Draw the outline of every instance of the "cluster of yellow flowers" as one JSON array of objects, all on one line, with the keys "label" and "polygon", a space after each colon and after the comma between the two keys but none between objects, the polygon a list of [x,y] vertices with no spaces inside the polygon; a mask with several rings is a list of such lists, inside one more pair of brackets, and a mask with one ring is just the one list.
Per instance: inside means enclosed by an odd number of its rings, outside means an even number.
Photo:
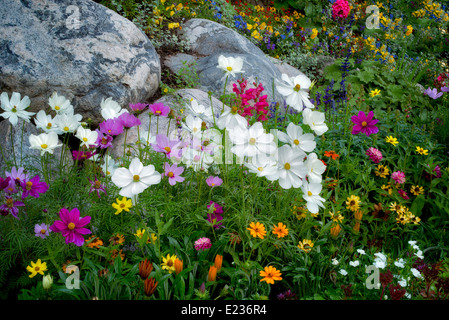
[{"label": "cluster of yellow flowers", "polygon": [[390,204],[390,210],[394,212],[396,212],[397,216],[396,217],[396,222],[403,225],[411,223],[415,224],[419,224],[420,220],[420,218],[416,216],[405,206],[398,204],[395,203],[397,202],[394,202]]}]

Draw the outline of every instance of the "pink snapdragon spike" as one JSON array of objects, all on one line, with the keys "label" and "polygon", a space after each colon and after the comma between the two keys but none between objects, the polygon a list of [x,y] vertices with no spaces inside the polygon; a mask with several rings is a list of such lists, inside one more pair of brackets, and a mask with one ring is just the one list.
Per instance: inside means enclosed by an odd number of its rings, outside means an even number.
[{"label": "pink snapdragon spike", "polygon": [[195,241],[194,246],[195,244],[195,249],[198,251],[203,250],[203,251],[207,249],[211,248],[212,244],[210,239],[206,237],[202,237]]},{"label": "pink snapdragon spike", "polygon": [[173,186],[174,185],[178,182],[182,182],[186,179],[185,178],[180,176],[184,171],[184,167],[178,167],[176,163],[170,166],[169,163],[165,162],[164,165],[164,175],[168,177],[169,181],[169,184]]},{"label": "pink snapdragon spike", "polygon": [[116,117],[102,121],[99,125],[99,131],[106,135],[116,136],[122,133],[123,133],[123,127]]},{"label": "pink snapdragon spike", "polygon": [[[254,88],[250,88],[246,89],[248,84],[246,79],[240,79],[242,80],[237,80],[238,84],[233,83],[233,91],[240,100],[240,104],[238,112],[241,116],[245,117],[248,119],[257,116],[257,121],[264,121],[268,120],[266,116],[268,113],[268,109],[269,105],[266,100],[268,96],[266,95],[260,96],[264,90],[264,86],[260,83]],[[255,87],[257,83],[253,83]]]},{"label": "pink snapdragon spike", "polygon": [[405,178],[405,173],[400,171],[397,171],[392,173],[391,177],[397,184],[401,184],[405,183],[406,177]]},{"label": "pink snapdragon spike", "polygon": [[22,191],[23,189],[22,196],[22,200],[29,196],[31,196],[35,198],[37,198],[42,194],[46,192],[49,188],[46,182],[42,181],[40,181],[40,177],[37,175],[31,179],[27,181],[22,181],[21,183]]},{"label": "pink snapdragon spike", "polygon": [[15,201],[12,197],[6,196],[5,197],[5,201],[4,203],[0,205],[0,214],[3,216],[7,216],[9,213],[17,219],[20,219],[18,218],[19,208],[17,207],[22,207],[26,205],[23,202],[19,201]]},{"label": "pink snapdragon spike", "polygon": [[223,180],[217,176],[209,176],[206,180],[207,185],[211,187],[216,187],[220,186],[223,182]]},{"label": "pink snapdragon spike", "polygon": [[344,0],[337,0],[333,3],[332,8],[332,15],[333,19],[339,18],[343,18],[343,19],[347,18],[351,9],[350,8],[348,1]]},{"label": "pink snapdragon spike", "polygon": [[156,104],[149,105],[149,108],[150,112],[156,116],[160,116],[167,117],[170,111],[170,107],[166,106],[162,103],[154,103]]},{"label": "pink snapdragon spike", "polygon": [[84,239],[83,235],[91,234],[90,230],[84,227],[92,221],[90,216],[80,218],[80,214],[79,209],[75,208],[70,211],[66,208],[62,208],[59,212],[59,215],[61,219],[56,221],[50,226],[50,230],[57,233],[61,233],[65,238],[66,244],[73,243],[79,247],[84,244]]},{"label": "pink snapdragon spike", "polygon": [[381,152],[377,149],[373,147],[370,147],[366,152],[366,153],[373,162],[377,164],[378,163],[382,160],[383,157]]},{"label": "pink snapdragon spike", "polygon": [[351,117],[351,121],[355,124],[352,129],[352,134],[365,133],[367,136],[378,133],[379,129],[375,125],[380,120],[374,119],[373,120],[374,114],[373,110],[366,114],[362,111],[359,111],[358,115],[353,116]]}]

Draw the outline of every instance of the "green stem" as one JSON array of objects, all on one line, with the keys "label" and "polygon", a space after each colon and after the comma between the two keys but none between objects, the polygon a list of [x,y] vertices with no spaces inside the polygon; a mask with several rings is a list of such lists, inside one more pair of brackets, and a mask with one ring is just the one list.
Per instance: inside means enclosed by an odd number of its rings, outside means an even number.
[{"label": "green stem", "polygon": [[11,130],[10,129],[11,141],[12,151],[14,163],[14,166],[17,168],[16,158],[14,144],[14,140],[13,133],[14,127],[11,122],[10,126]]},{"label": "green stem", "polygon": [[223,101],[221,102],[223,102],[221,114],[222,113],[224,112],[224,101],[226,93],[226,89],[229,75],[228,77],[227,75],[226,78],[224,87],[224,91],[222,99]]}]

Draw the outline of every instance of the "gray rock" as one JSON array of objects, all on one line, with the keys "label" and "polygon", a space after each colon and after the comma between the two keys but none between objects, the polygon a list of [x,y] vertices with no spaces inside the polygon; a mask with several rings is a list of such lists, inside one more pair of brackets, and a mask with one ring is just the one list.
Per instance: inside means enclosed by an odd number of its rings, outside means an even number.
[{"label": "gray rock", "polygon": [[226,77],[223,71],[217,68],[218,62],[218,58],[220,55],[236,57],[241,57],[244,62],[243,67],[244,73],[239,75],[235,78],[228,78],[226,89],[227,93],[232,93],[232,83],[236,83],[243,75],[250,85],[255,81],[263,84],[265,90],[264,93],[268,95],[268,100],[283,103],[282,97],[277,93],[273,96],[273,81],[276,79],[281,79],[281,73],[271,60],[260,49],[247,39],[233,30],[215,22],[203,19],[192,19],[184,23],[179,33],[180,38],[189,42],[189,46],[192,52],[198,56],[196,69],[199,75],[201,85],[200,89],[204,91],[212,91],[216,97],[220,97],[224,91],[226,81]]},{"label": "gray rock", "polygon": [[[200,105],[207,107],[213,106],[212,107],[216,115],[220,113],[222,109],[228,110],[229,106],[223,104],[221,101],[205,92],[198,89],[181,89],[170,95],[165,95],[152,103],[162,103],[170,107],[174,112],[175,116],[187,116],[188,114],[192,114],[186,105],[190,104],[191,99],[196,99]],[[144,131],[148,132],[148,130],[150,123],[149,111],[145,111],[138,116],[142,124],[138,127],[134,127],[129,129],[126,135],[123,133],[115,138],[113,142],[113,147],[111,150],[111,155],[115,158],[123,156],[124,151],[125,137],[127,147],[126,152],[129,150],[132,154],[136,154],[138,137],[139,134]],[[159,117],[159,121],[156,121],[156,117],[152,117],[150,131],[151,135],[156,136],[156,134],[161,133],[166,134],[171,132],[177,128],[176,119],[171,119],[164,117]],[[212,127],[212,123],[207,123],[208,127]],[[184,113],[179,112],[182,108]]]},{"label": "gray rock", "polygon": [[[41,133],[34,124],[25,122],[20,117],[16,126],[11,126],[10,122],[6,120],[0,122],[0,147],[1,151],[0,164],[0,176],[4,177],[5,171],[10,171],[12,166],[20,167],[24,167],[30,172],[37,174],[42,170],[40,151],[34,149],[30,149],[29,137],[31,134],[38,135]],[[53,174],[58,174],[62,150],[62,147],[58,147],[50,157],[49,166]],[[73,160],[70,151],[67,147],[65,147],[64,156],[64,165],[71,166],[73,165]],[[62,145],[62,141],[58,142]]]},{"label": "gray rock", "polygon": [[148,100],[157,91],[161,77],[160,61],[150,40],[133,23],[105,7],[90,0],[3,0],[0,9],[0,45],[2,49],[0,55],[0,92],[20,92],[23,96],[28,95],[33,102],[29,110],[35,112],[48,106],[48,99],[54,91],[70,100],[75,108],[75,113],[82,114],[84,119],[91,118],[95,124],[101,121],[100,104],[102,98],[111,97],[122,105]]},{"label": "gray rock", "polygon": [[172,72],[177,73],[183,68],[187,67],[188,65],[193,63],[196,64],[196,62],[197,58],[195,56],[183,53],[178,53],[176,54],[170,55],[165,58],[163,62],[164,65],[169,68]]}]

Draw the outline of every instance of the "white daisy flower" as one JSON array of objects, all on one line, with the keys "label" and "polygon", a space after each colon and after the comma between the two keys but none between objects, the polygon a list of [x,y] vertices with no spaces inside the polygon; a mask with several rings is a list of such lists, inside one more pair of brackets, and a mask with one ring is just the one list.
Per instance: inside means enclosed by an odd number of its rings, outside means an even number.
[{"label": "white daisy flower", "polygon": [[243,73],[242,69],[243,65],[243,61],[242,58],[238,57],[237,58],[231,57],[226,57],[222,55],[220,55],[218,59],[218,64],[217,68],[221,69],[226,73],[224,74],[234,76],[238,73]]},{"label": "white daisy flower", "polygon": [[11,99],[9,99],[8,95],[5,91],[0,95],[1,107],[5,112],[0,114],[3,118],[8,119],[10,123],[14,126],[17,124],[19,118],[20,118],[29,123],[31,116],[35,114],[34,112],[29,112],[25,110],[29,107],[31,102],[28,96],[24,96],[22,100],[20,93],[14,92],[12,94]]}]

